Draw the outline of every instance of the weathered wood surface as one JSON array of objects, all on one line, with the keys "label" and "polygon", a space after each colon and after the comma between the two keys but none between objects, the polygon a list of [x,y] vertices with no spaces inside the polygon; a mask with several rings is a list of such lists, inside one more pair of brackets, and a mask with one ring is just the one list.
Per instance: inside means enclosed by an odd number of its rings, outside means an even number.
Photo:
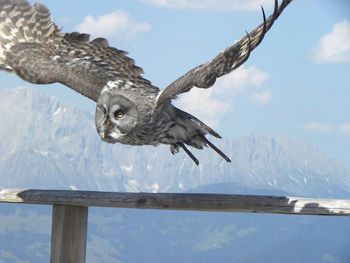
[{"label": "weathered wood surface", "polygon": [[88,207],[58,205],[54,205],[52,213],[52,225],[51,246],[50,263],[85,263],[87,230]]},{"label": "weathered wood surface", "polygon": [[296,197],[278,196],[235,195],[231,194],[160,193],[131,193],[109,192],[83,191],[61,190],[28,190],[4,189],[0,191],[0,202],[9,202],[33,204],[61,205],[110,207],[152,209],[175,210],[209,211],[228,212],[276,213],[285,214],[316,215],[331,215],[350,216],[350,200],[300,198]]}]

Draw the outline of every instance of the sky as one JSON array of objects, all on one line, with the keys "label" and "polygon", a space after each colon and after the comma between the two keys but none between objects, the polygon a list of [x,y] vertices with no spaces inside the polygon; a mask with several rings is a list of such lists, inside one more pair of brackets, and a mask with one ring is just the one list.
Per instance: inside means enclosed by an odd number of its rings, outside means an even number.
[{"label": "sky", "polygon": [[[225,138],[235,139],[253,134],[286,135],[310,142],[328,156],[341,161],[350,166],[350,6],[349,0],[295,0],[284,11],[267,34],[260,46],[255,49],[246,63],[235,71],[217,81],[213,87],[207,90],[194,89],[189,93],[184,94],[173,104],[188,111],[216,129]],[[63,32],[77,31],[89,33],[94,37],[106,37],[111,45],[126,51],[145,72],[144,77],[162,89],[192,68],[208,61],[221,51],[228,47],[262,22],[260,4],[264,6],[267,15],[271,14],[274,0],[131,0],[73,1],[41,0],[51,11],[54,20]],[[36,86],[63,102],[71,104],[85,111],[94,112],[95,103],[59,84]],[[0,71],[1,85],[0,89],[35,86],[25,82],[13,74]]]}]

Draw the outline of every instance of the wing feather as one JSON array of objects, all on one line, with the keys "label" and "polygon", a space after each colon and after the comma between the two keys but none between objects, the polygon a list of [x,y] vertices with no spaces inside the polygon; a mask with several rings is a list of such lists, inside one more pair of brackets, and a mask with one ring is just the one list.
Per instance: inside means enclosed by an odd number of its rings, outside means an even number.
[{"label": "wing feather", "polygon": [[75,32],[63,34],[57,27],[52,20],[49,10],[42,4],[31,5],[27,0],[0,0],[0,69],[14,72],[25,80],[34,83],[43,84],[59,82],[96,101],[101,91],[109,80],[119,80],[128,81],[154,93],[158,92],[158,88],[152,86],[150,82],[142,77],[143,70],[135,64],[134,60],[127,56],[126,52],[109,46],[108,41],[102,37],[90,41],[90,35]]},{"label": "wing feather", "polygon": [[[61,74],[58,81],[72,88],[86,96],[96,101],[102,89],[109,80],[119,80],[129,81],[136,84],[144,89],[148,89],[152,92],[158,91],[158,88],[152,86],[150,81],[142,77],[143,72],[142,68],[136,66],[134,60],[127,56],[127,52],[109,46],[107,39],[99,38],[89,41],[88,35],[75,33],[66,34],[55,52],[55,56],[60,57],[59,67],[67,73]],[[85,88],[82,91],[81,87]]]},{"label": "wing feather", "polygon": [[252,50],[258,46],[264,37],[266,32],[271,28],[274,22],[282,12],[284,9],[292,0],[284,0],[279,7],[277,2],[279,1],[275,0],[275,6],[273,14],[266,19],[264,10],[262,7],[263,18],[264,22],[256,28],[230,47],[216,56],[216,57],[206,64],[200,65],[192,69],[172,83],[159,93],[157,100],[157,106],[159,106],[165,102],[175,98],[179,94],[187,92],[194,87],[203,88],[209,88],[214,84],[217,78],[229,73],[244,63],[248,58]]}]

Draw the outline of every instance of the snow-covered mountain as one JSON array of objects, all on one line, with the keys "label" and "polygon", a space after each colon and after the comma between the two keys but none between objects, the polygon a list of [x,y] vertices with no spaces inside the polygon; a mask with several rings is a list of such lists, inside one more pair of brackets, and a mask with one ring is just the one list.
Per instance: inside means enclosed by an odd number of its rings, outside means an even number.
[{"label": "snow-covered mountain", "polygon": [[[172,157],[167,146],[151,147],[132,147],[102,143],[96,133],[92,114],[85,113],[61,103],[37,89],[21,89],[0,92],[0,188],[25,188],[76,189],[134,191],[183,191],[229,193],[276,194],[288,194],[330,197],[350,197],[350,170],[342,164],[326,157],[309,144],[289,137],[251,136],[235,140],[214,141],[233,161],[229,164],[222,160],[212,150],[194,151],[201,163],[198,168],[183,152]],[[87,262],[204,262],[242,262],[247,263],[264,262],[308,262],[313,263],[350,262],[348,237],[350,232],[349,220],[344,217],[314,217],[229,213],[218,213],[90,208],[87,253]],[[49,255],[51,211],[50,206],[27,206],[11,204],[0,204],[0,262],[49,262]]]},{"label": "snow-covered mountain", "polygon": [[327,158],[308,143],[288,137],[250,136],[236,140],[216,140],[215,142],[231,159],[233,163],[227,163],[209,148],[202,151],[194,150],[200,161],[199,168],[183,153],[172,156],[167,146],[149,147],[126,146],[118,144],[112,145],[102,142],[95,131],[93,114],[82,112],[72,106],[61,104],[58,100],[47,95],[38,89],[19,88],[0,92],[0,188],[39,188],[84,189],[114,191],[172,191],[179,192],[211,184],[232,183],[240,187],[245,187],[286,191],[295,194],[315,196],[337,196],[350,191],[350,170],[339,162]]}]

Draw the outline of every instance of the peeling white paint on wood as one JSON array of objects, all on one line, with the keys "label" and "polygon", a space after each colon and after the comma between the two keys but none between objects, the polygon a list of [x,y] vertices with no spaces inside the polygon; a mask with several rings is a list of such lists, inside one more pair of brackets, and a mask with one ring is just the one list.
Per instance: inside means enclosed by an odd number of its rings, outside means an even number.
[{"label": "peeling white paint on wood", "polygon": [[11,202],[31,204],[39,204],[54,205],[110,207],[129,208],[150,209],[173,210],[209,211],[224,212],[240,212],[263,213],[295,214],[304,215],[327,215],[350,216],[350,200],[326,199],[319,199],[279,196],[236,195],[232,194],[168,193],[143,193],[109,192],[85,191],[61,190],[36,190],[4,189],[0,191],[0,202]]}]

